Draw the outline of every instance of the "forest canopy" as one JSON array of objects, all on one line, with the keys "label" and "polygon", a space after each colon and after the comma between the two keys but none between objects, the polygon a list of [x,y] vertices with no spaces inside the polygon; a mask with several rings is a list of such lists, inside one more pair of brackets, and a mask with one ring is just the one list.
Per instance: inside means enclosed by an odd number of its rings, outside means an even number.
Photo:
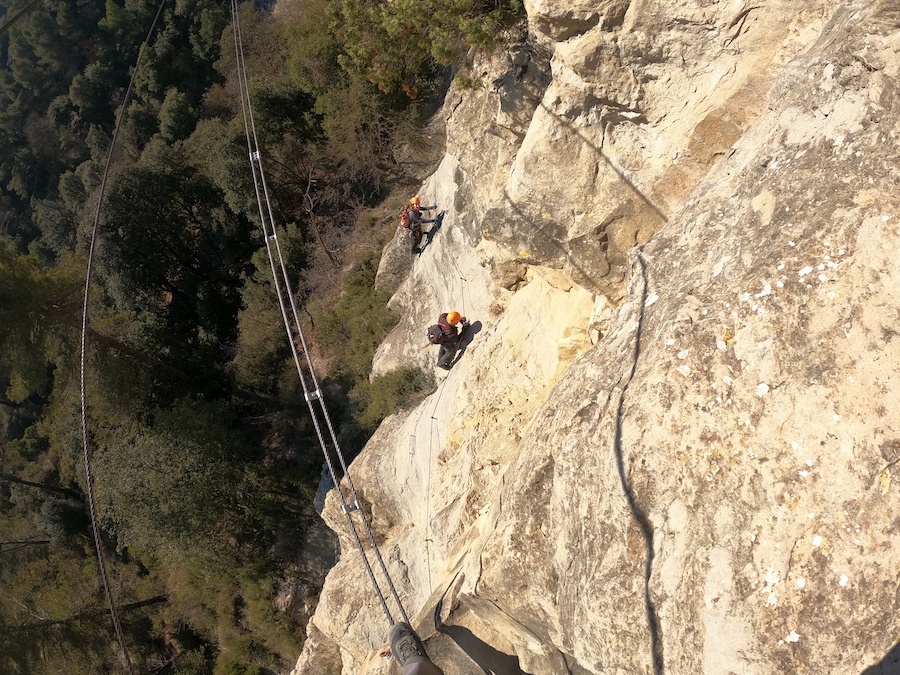
[{"label": "forest canopy", "polygon": [[[87,333],[87,393],[94,486],[106,559],[131,658],[140,673],[239,675],[286,672],[302,647],[305,625],[330,560],[307,552],[322,527],[313,506],[323,461],[289,355],[261,235],[237,94],[234,42],[228,5],[210,0],[166,1],[135,73],[138,53],[160,5],[142,0],[17,0],[0,11],[0,141],[0,585],[0,672],[19,673],[119,673],[120,663],[99,576],[88,515],[81,438],[79,360],[86,259],[104,165],[113,160],[99,220]],[[318,360],[326,367],[324,390],[347,452],[354,454],[385,415],[428,389],[428,377],[413,368],[369,381],[372,352],[394,322],[373,282],[380,249],[393,231],[393,221],[374,216],[394,185],[409,184],[392,155],[394,143],[414,137],[424,114],[439,102],[461,57],[472,47],[491,51],[523,13],[519,1],[282,0],[278,11],[245,3],[239,9],[257,128],[265,154],[281,244]],[[134,86],[113,148],[115,126],[132,74]]]}]

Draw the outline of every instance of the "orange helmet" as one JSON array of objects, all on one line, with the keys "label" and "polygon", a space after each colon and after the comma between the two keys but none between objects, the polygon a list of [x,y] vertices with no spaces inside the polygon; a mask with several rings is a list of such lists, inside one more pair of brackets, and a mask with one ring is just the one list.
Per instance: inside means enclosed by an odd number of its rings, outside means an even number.
[{"label": "orange helmet", "polygon": [[416,205],[420,205],[420,200],[418,196],[413,196],[410,200],[410,204]]},{"label": "orange helmet", "polygon": [[452,311],[447,314],[447,320],[450,324],[454,325],[458,323],[461,319],[461,315],[456,311]]}]

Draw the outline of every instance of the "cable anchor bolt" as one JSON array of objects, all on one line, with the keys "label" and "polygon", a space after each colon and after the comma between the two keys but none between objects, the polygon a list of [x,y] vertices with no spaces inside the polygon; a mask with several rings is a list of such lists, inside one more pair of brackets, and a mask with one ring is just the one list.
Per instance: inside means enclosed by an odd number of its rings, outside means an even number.
[{"label": "cable anchor bolt", "polygon": [[321,399],[321,391],[317,389],[309,393],[305,394],[305,398],[307,402],[317,399]]}]

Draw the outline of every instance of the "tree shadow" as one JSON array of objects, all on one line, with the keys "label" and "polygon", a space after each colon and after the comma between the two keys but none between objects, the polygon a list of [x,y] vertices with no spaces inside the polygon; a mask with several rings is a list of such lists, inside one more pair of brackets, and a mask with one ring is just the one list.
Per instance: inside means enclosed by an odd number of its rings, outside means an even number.
[{"label": "tree shadow", "polygon": [[421,255],[431,243],[433,238],[439,231],[443,222],[445,212],[443,211],[437,214],[429,230],[424,232],[424,242],[420,246],[420,251],[419,255]]},{"label": "tree shadow", "polygon": [[862,671],[861,675],[900,675],[900,642],[897,642],[881,661]]},{"label": "tree shadow", "polygon": [[451,367],[455,365],[462,357],[474,338],[475,335],[481,331],[483,326],[480,321],[475,321],[465,328],[458,342],[458,350],[451,363]]}]

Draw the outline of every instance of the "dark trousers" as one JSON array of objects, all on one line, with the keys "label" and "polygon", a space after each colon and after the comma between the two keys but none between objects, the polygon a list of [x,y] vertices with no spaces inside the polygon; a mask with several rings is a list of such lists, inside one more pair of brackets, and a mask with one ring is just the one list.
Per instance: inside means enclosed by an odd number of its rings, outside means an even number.
[{"label": "dark trousers", "polygon": [[411,224],[410,230],[411,242],[411,253],[419,253],[419,248],[423,235],[421,223]]},{"label": "dark trousers", "polygon": [[458,339],[455,339],[450,342],[441,344],[438,357],[437,366],[444,368],[449,368],[455,356],[458,349]]}]

